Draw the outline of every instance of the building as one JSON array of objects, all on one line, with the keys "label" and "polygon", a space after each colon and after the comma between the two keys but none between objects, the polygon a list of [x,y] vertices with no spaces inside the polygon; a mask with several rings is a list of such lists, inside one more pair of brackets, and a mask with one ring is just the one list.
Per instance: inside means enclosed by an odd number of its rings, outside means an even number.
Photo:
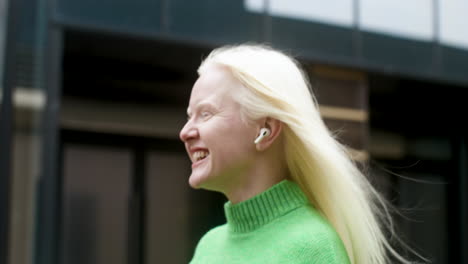
[{"label": "building", "polygon": [[125,0],[104,1],[40,0],[0,0],[0,221],[0,262],[15,264],[38,263],[183,263],[188,260],[198,239],[207,229],[223,221],[223,197],[217,194],[190,190],[187,185],[188,161],[177,134],[185,121],[185,108],[201,57],[218,45],[250,41],[270,43],[298,57],[308,71],[324,117],[329,126],[349,148],[357,161],[370,165],[372,179],[387,196],[413,221],[398,219],[402,234],[417,250],[437,263],[468,263],[468,179],[467,132],[464,124],[468,91],[468,22],[465,18],[468,8],[466,1],[397,1],[347,0],[322,2],[318,5],[312,1],[250,0],[239,1]]}]

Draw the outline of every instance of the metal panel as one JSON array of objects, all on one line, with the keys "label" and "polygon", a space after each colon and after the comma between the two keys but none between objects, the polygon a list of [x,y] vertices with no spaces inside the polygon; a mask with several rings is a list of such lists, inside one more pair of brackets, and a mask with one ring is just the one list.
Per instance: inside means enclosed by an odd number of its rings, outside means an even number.
[{"label": "metal panel", "polygon": [[[12,66],[15,65],[15,58],[14,54],[16,34],[17,33],[15,20],[17,19],[16,13],[19,11],[17,0],[11,3],[7,0],[1,0],[1,11],[6,16],[2,16],[2,24],[0,29],[1,39],[2,43],[0,45],[2,56],[0,56],[0,135],[0,263],[8,263],[9,256],[8,247],[10,223],[10,189],[11,177],[12,121],[12,100],[13,76]],[[2,55],[5,50],[5,57]]]},{"label": "metal panel", "polygon": [[111,1],[103,0],[82,0],[78,1],[72,0],[59,0],[57,5],[56,14],[67,21],[71,21],[75,23],[81,23],[93,26],[107,28],[116,29],[120,31],[153,33],[161,31],[161,20],[162,0],[115,0]]},{"label": "metal panel", "polygon": [[56,227],[60,225],[59,217],[60,213],[59,209],[60,203],[60,179],[58,173],[58,161],[59,149],[58,145],[59,133],[59,120],[61,80],[62,73],[61,72],[63,33],[60,29],[54,28],[45,28],[47,38],[45,41],[46,45],[43,51],[45,54],[39,65],[44,65],[45,71],[41,73],[41,77],[44,81],[43,85],[47,88],[46,93],[47,100],[41,122],[43,126],[43,137],[41,143],[41,170],[38,187],[36,226],[35,255],[37,263],[44,264],[53,264],[57,263],[58,251],[58,242],[59,231]]},{"label": "metal panel", "polygon": [[276,45],[282,48],[292,51],[294,55],[298,55],[305,58],[310,57],[324,57],[329,56],[337,58],[341,58],[352,57],[354,53],[353,36],[353,31],[347,28],[332,26],[326,24],[314,23],[309,23],[298,20],[283,18],[271,17],[272,29],[271,41]]},{"label": "metal panel", "polygon": [[[5,86],[8,94],[4,94],[1,125],[2,131],[0,138],[8,143],[0,142],[1,162],[5,162],[6,166],[1,165],[1,175],[3,180],[0,184],[7,191],[0,191],[2,198],[5,196],[12,200],[6,201],[10,207],[0,213],[2,218],[5,217],[10,220],[7,231],[0,230],[2,236],[0,249],[7,252],[0,252],[1,263],[12,263],[16,264],[31,263],[32,259],[32,249],[34,234],[34,215],[35,191],[40,163],[41,149],[39,145],[43,142],[40,118],[42,117],[43,109],[41,105],[36,105],[30,100],[33,96],[27,98],[23,95],[43,94],[44,82],[44,47],[46,35],[44,29],[45,25],[44,12],[44,2],[26,0],[22,1],[10,1],[8,23],[10,28],[7,32]],[[14,147],[14,152],[10,151]],[[2,224],[2,228],[6,226]]]},{"label": "metal panel", "polygon": [[433,75],[435,67],[433,53],[433,44],[428,42],[416,41],[410,41],[405,39],[386,36],[384,35],[366,32],[363,32],[362,37],[362,52],[363,60],[367,61],[369,64],[378,65],[388,73],[397,72],[404,72],[408,74],[424,75],[427,76]]},{"label": "metal panel", "polygon": [[200,41],[215,43],[226,43],[250,41],[260,41],[263,39],[262,32],[262,15],[255,14],[247,12],[244,7],[243,1],[221,0],[201,0],[197,1],[171,0],[169,7],[169,32],[179,37],[187,38]]},{"label": "metal panel", "polygon": [[451,79],[456,80],[460,82],[468,83],[468,52],[459,48],[447,47],[443,46],[445,47],[441,47],[442,52],[441,75]]},{"label": "metal panel", "polygon": [[0,102],[2,101],[1,96],[3,88],[3,76],[5,67],[4,63],[5,49],[5,45],[8,29],[7,25],[8,13],[8,0],[0,0]]}]

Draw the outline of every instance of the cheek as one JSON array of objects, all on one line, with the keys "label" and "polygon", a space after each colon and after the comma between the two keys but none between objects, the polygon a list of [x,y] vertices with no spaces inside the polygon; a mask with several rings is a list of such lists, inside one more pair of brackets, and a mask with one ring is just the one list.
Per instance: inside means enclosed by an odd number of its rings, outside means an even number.
[{"label": "cheek", "polygon": [[255,135],[253,133],[244,127],[235,126],[229,128],[229,130],[225,132],[227,136],[223,138],[222,144],[219,149],[224,152],[226,157],[238,160],[240,159],[249,157],[255,149],[253,141],[255,140],[251,138]]},{"label": "cheek", "polygon": [[207,122],[200,131],[202,132],[201,136],[203,141],[214,155],[216,159],[223,159],[235,158],[244,156],[248,156],[249,152],[255,150],[254,140],[255,134],[255,127],[247,125],[240,120],[240,116],[228,119],[221,119],[213,120],[213,122]]}]

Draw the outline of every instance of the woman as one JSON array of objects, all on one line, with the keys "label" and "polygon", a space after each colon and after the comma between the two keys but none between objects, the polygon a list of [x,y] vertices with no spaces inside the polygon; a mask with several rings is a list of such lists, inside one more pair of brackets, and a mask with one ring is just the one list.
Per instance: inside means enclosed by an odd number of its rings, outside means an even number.
[{"label": "woman", "polygon": [[280,52],[267,47],[254,45],[240,45],[216,49],[204,60],[198,70],[199,78],[194,85],[188,108],[188,121],[179,134],[192,161],[192,172],[188,181],[192,187],[221,192],[230,200],[224,205],[227,223],[210,231],[200,240],[191,263],[195,264],[225,263],[335,263],[372,264],[389,263],[389,255],[403,264],[408,262],[392,249],[383,232],[381,225],[391,226],[391,221],[381,221],[389,218],[385,204],[380,197],[350,159],[345,150],[331,135],[320,116],[315,99],[310,93],[310,88],[306,77],[295,60]]}]

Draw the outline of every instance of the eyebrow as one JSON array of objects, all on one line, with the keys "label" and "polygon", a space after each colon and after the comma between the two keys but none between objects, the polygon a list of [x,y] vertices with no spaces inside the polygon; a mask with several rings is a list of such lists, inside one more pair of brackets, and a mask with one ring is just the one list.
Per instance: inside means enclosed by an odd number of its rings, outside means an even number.
[{"label": "eyebrow", "polygon": [[[211,103],[206,102],[203,102],[199,103],[194,107],[195,109],[204,107],[208,107],[215,108],[215,106]],[[190,116],[191,114],[190,108],[191,107],[187,108],[187,115]]]}]

